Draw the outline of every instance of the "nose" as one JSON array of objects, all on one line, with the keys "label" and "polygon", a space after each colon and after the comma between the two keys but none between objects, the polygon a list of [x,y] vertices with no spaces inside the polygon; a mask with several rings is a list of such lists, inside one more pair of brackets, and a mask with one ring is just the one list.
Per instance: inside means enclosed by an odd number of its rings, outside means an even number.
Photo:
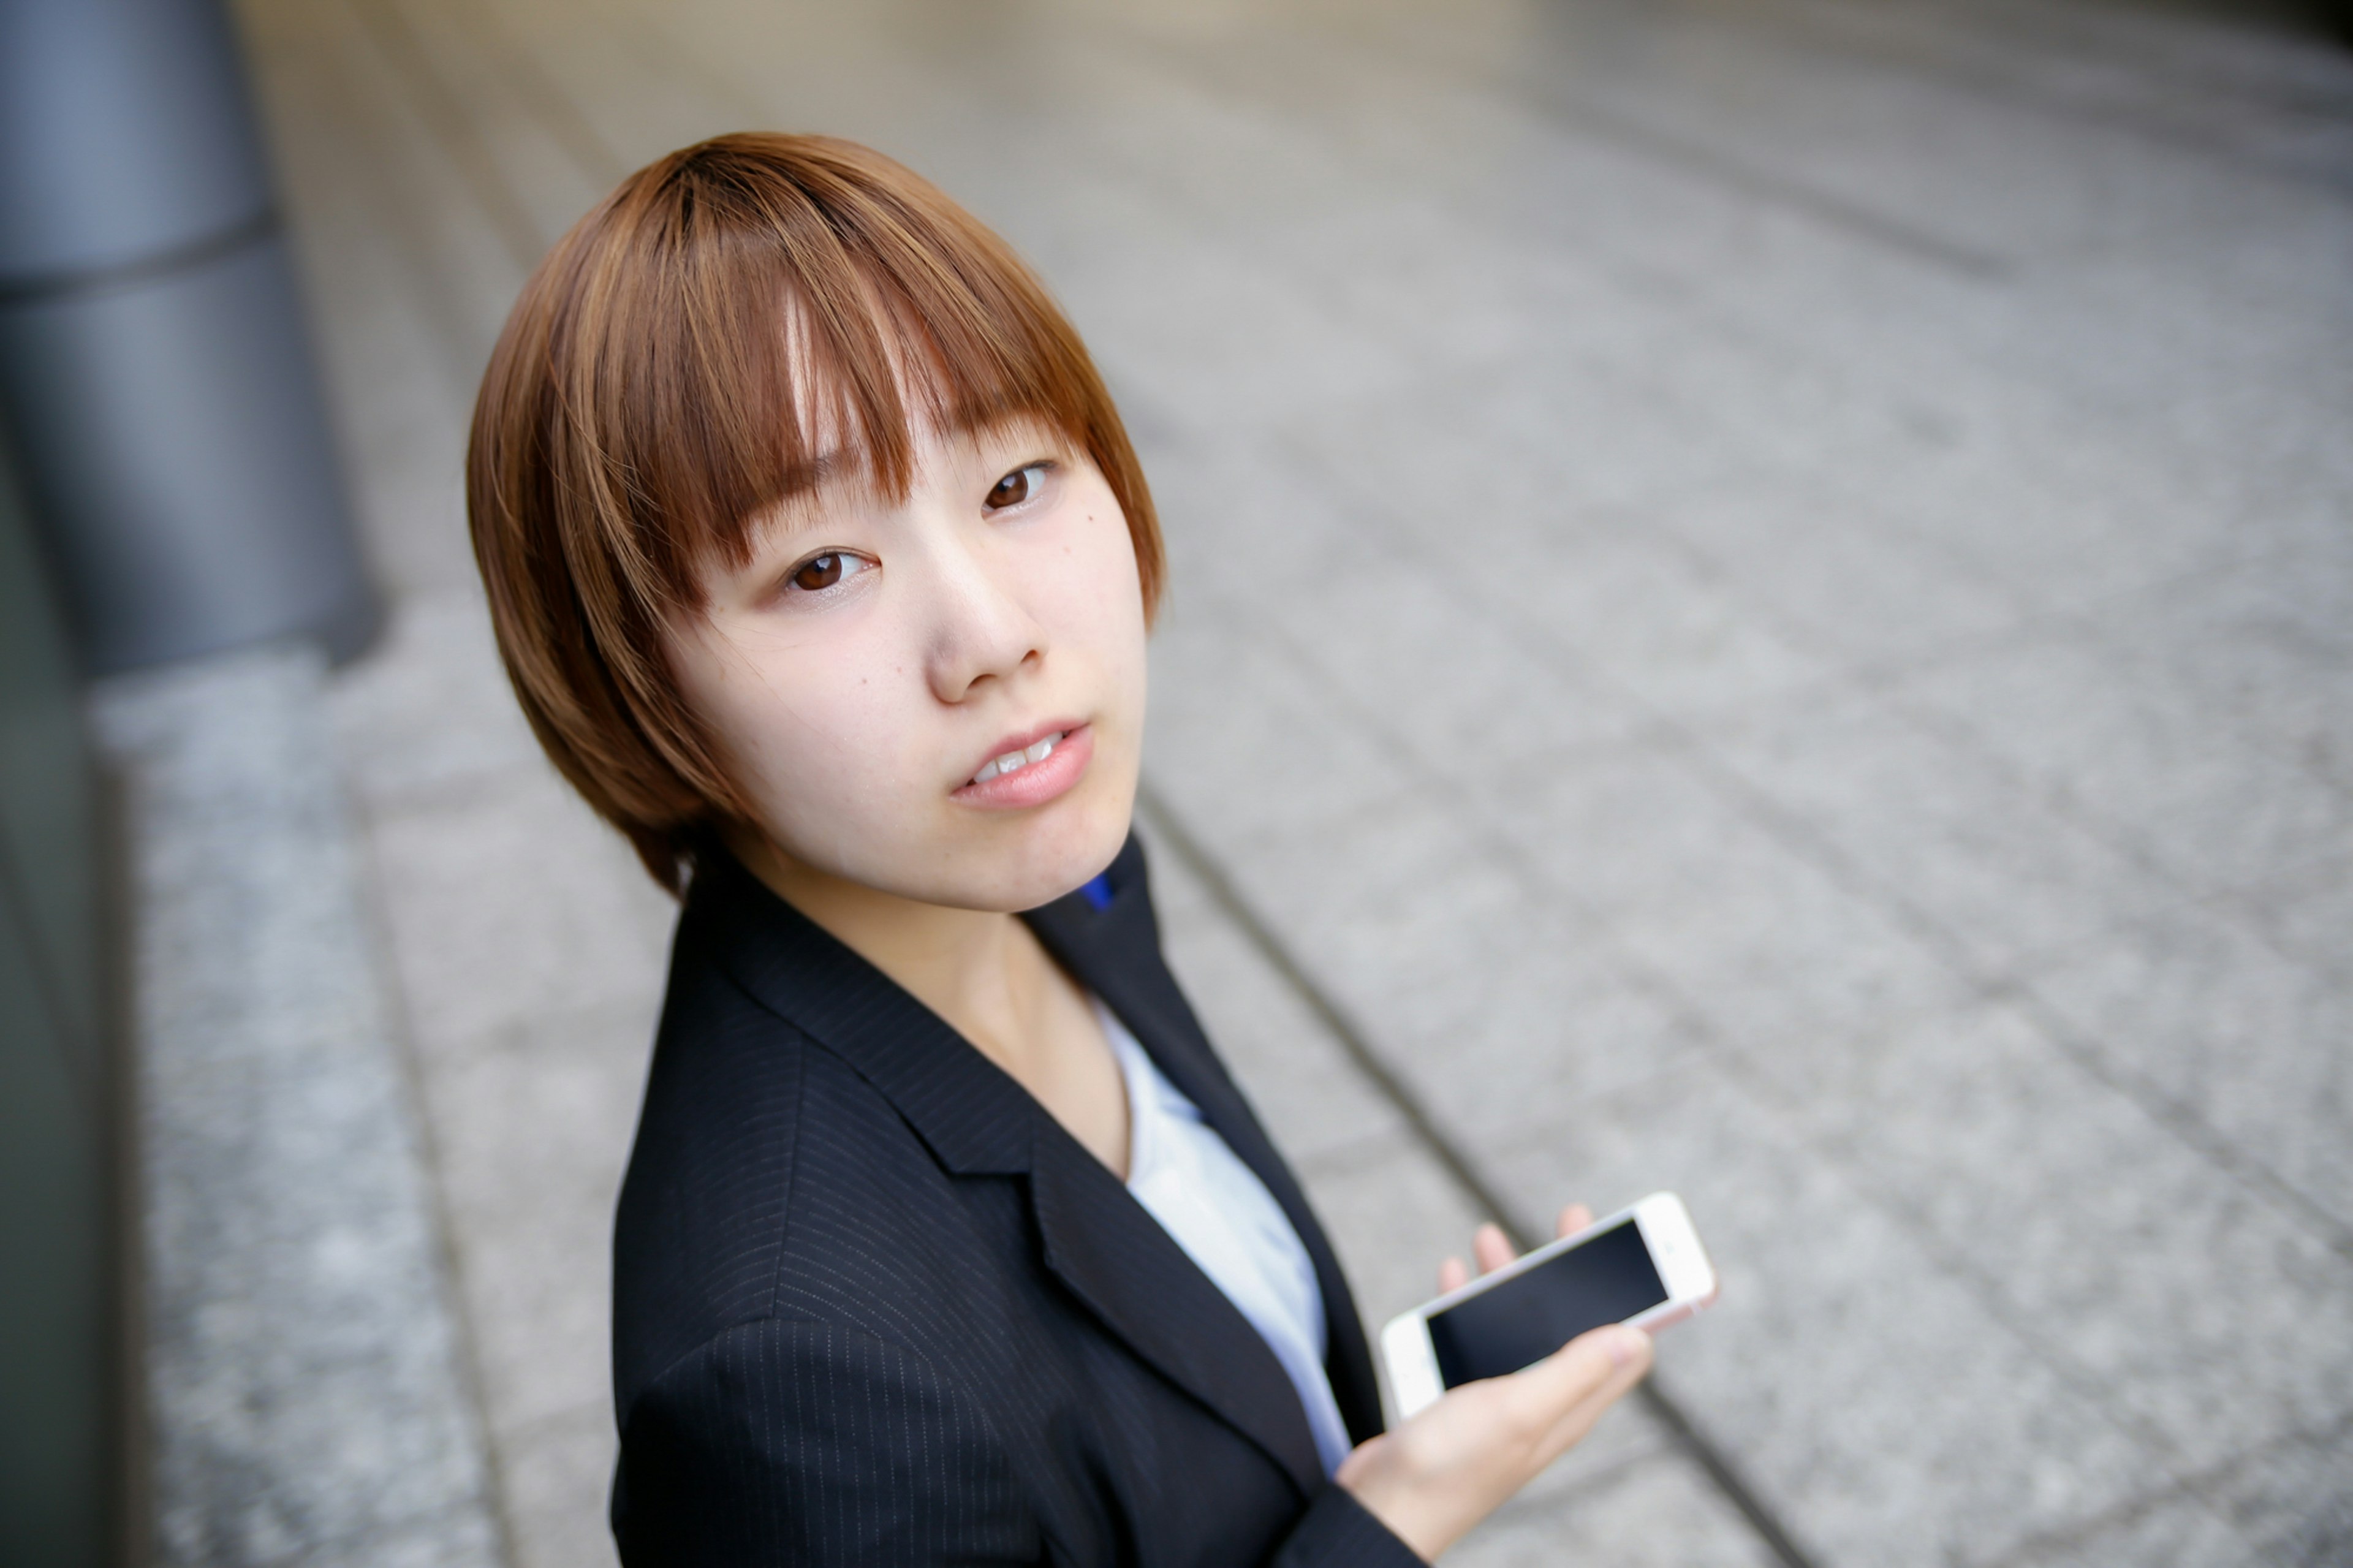
[{"label": "nose", "polygon": [[944,541],[933,553],[932,590],[924,658],[926,679],[936,699],[954,705],[978,696],[993,682],[1005,682],[1043,659],[1043,629],[1005,576],[1011,565],[979,542]]}]

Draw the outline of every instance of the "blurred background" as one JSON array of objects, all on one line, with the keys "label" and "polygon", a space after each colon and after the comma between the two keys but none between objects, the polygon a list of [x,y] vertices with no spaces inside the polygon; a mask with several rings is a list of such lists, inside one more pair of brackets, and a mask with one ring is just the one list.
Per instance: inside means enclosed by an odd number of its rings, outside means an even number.
[{"label": "blurred background", "polygon": [[483,357],[528,268],[598,194],[661,151],[738,127],[821,130],[869,142],[928,174],[1012,239],[1064,300],[1120,396],[1162,506],[1175,574],[1155,657],[1144,815],[1173,962],[1330,1223],[1372,1322],[1416,1303],[1483,1216],[1535,1236],[1558,1204],[1683,1192],[1725,1279],[1719,1310],[1662,1341],[1656,1385],[1450,1558],[1466,1564],[2337,1564],[2353,1561],[2353,79],[2339,10],[2057,0],[904,0],[828,5],[690,0],[5,0],[0,6],[0,1558],[11,1563],[608,1564],[607,1245],[674,910],[542,762],[497,669],[463,529],[459,461]]}]

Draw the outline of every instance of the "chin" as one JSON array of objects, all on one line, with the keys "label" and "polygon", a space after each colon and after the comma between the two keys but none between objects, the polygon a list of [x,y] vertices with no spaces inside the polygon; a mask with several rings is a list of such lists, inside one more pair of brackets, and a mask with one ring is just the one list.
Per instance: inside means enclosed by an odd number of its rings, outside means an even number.
[{"label": "chin", "polygon": [[1118,854],[1129,834],[1133,798],[1120,801],[1114,810],[1108,803],[1069,813],[1059,819],[1034,820],[1021,825],[1022,831],[955,858],[962,872],[952,879],[957,885],[949,895],[933,901],[1012,914],[1041,906],[1071,893],[1104,870]]}]

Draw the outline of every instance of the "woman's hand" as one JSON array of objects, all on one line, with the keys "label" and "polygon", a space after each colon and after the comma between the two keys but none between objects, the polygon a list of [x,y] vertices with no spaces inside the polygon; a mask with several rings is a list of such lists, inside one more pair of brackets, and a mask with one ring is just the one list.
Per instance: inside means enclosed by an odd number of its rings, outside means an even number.
[{"label": "woman's hand", "polygon": [[[1358,1447],[1342,1465],[1335,1478],[1362,1505],[1425,1561],[1430,1562],[1585,1436],[1611,1405],[1635,1384],[1651,1365],[1650,1337],[1640,1330],[1614,1325],[1590,1331],[1549,1357],[1514,1374],[1463,1384],[1390,1431]],[[1513,1260],[1511,1246],[1497,1226],[1482,1226],[1474,1239],[1474,1251],[1482,1274]],[[1592,1223],[1584,1205],[1571,1205],[1559,1215],[1558,1234],[1566,1236]],[[1460,1260],[1449,1258],[1440,1271],[1441,1292],[1461,1287],[1469,1278]]]}]

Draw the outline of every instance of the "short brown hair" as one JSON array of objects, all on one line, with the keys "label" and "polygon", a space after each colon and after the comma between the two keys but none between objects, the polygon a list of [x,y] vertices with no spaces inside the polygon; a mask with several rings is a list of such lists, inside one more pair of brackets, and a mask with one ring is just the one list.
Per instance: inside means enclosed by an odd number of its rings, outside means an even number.
[{"label": "short brown hair", "polygon": [[708,558],[746,562],[759,514],[818,482],[817,442],[839,432],[885,496],[902,500],[911,480],[918,418],[949,433],[1032,416],[1085,450],[1124,509],[1149,611],[1157,601],[1165,563],[1150,492],[1116,410],[1078,335],[1038,279],[998,237],[907,168],[860,145],[828,138],[742,132],[685,148],[630,175],[559,241],[525,286],[491,356],[476,405],[466,471],[469,520],[500,650],[522,709],[556,768],[632,844],[658,882],[678,892],[715,828],[753,820],[711,737],[682,700],[661,647],[664,622],[702,605],[696,568]]}]

